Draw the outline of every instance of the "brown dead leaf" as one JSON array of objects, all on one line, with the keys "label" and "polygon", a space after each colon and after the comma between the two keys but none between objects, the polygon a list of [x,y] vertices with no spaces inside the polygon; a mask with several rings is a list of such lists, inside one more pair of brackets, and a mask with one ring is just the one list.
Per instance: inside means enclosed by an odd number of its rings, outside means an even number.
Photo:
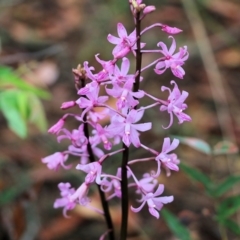
[{"label": "brown dead leaf", "polygon": [[33,30],[29,29],[29,26],[27,24],[19,22],[14,22],[7,26],[9,31],[14,39],[15,39],[20,42],[28,42],[30,38],[31,39],[37,39],[35,32]]},{"label": "brown dead leaf", "polygon": [[232,48],[230,49],[225,49],[221,51],[216,54],[217,61],[220,66],[233,68],[238,67],[240,66],[240,49]]},{"label": "brown dead leaf", "polygon": [[228,0],[210,0],[212,1],[207,1],[207,7],[212,10],[212,11],[217,13],[220,14],[225,17],[236,21],[237,19],[239,22],[240,18],[240,5]]},{"label": "brown dead leaf", "polygon": [[26,227],[25,216],[24,210],[22,205],[20,201],[16,201],[15,203],[10,206],[5,206],[2,211],[3,217],[4,215],[3,222],[4,228],[6,229],[11,239],[20,239]]},{"label": "brown dead leaf", "polygon": [[[199,136],[206,136],[210,131],[219,127],[218,122],[217,115],[211,109],[199,102],[195,102],[190,105],[188,109],[188,112],[192,119],[192,126],[193,124],[195,130],[197,131],[194,133],[198,135],[198,130],[199,132]],[[209,99],[211,96],[212,95],[208,95]],[[204,93],[205,95],[207,94],[205,93]]]},{"label": "brown dead leaf", "polygon": [[70,232],[82,223],[82,221],[83,221],[81,217],[76,215],[71,215],[71,217],[70,218],[66,218],[62,216],[55,219],[50,223],[49,222],[47,226],[44,226],[39,235],[39,240],[50,240],[55,239],[64,235]]},{"label": "brown dead leaf", "polygon": [[0,19],[0,24],[5,27],[14,39],[20,42],[31,42],[38,41],[42,39],[50,40],[48,39],[61,39],[66,37],[71,32],[78,28],[82,20],[81,5],[84,2],[73,0],[63,1],[59,1],[55,0],[51,1],[41,0],[43,1],[27,1],[15,6],[16,7],[10,9],[4,18]]},{"label": "brown dead leaf", "polygon": [[[46,181],[50,181],[57,180],[61,179],[63,175],[63,171],[59,171],[55,172],[46,168],[46,166],[40,166],[33,168],[29,173],[30,177],[34,183],[38,183]],[[40,161],[39,162],[40,164]]]},{"label": "brown dead leaf", "polygon": [[55,62],[48,60],[42,62],[38,62],[35,66],[33,70],[30,70],[23,75],[22,78],[33,85],[39,87],[45,87],[53,84],[57,79],[59,75],[59,70]]}]

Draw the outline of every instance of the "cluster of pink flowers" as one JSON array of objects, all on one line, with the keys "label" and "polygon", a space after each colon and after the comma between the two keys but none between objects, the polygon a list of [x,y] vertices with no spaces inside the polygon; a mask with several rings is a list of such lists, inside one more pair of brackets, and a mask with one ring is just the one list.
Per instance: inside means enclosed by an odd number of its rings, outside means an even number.
[{"label": "cluster of pink flowers", "polygon": [[[66,110],[75,106],[80,109],[79,114],[66,114],[54,125],[49,129],[49,133],[55,134],[59,142],[64,139],[68,140],[70,144],[67,150],[55,153],[42,159],[49,169],[57,170],[62,167],[66,169],[72,168],[72,164],[66,164],[70,155],[78,159],[77,169],[85,174],[85,181],[75,189],[68,183],[59,183],[60,197],[54,203],[55,208],[63,207],[64,215],[67,216],[67,211],[72,209],[78,204],[88,207],[92,207],[89,196],[89,188],[94,184],[98,184],[101,190],[107,195],[109,200],[115,197],[121,199],[122,194],[121,189],[121,166],[116,171],[116,176],[105,172],[102,164],[115,154],[120,154],[124,151],[123,144],[127,147],[143,148],[151,155],[147,158],[131,160],[127,164],[128,184],[129,188],[135,189],[136,195],[140,197],[140,206],[136,207],[131,206],[132,211],[139,212],[146,204],[150,214],[159,219],[159,212],[165,203],[173,202],[173,196],[161,196],[164,190],[164,185],[158,183],[157,179],[163,167],[169,177],[171,171],[178,171],[179,160],[176,154],[172,153],[178,146],[179,140],[175,139],[171,141],[168,137],[163,140],[163,144],[157,151],[141,143],[141,132],[149,131],[152,127],[152,121],[141,123],[144,112],[153,107],[158,107],[160,112],[167,111],[170,119],[167,128],[172,126],[175,114],[179,124],[192,119],[184,111],[187,107],[185,101],[188,95],[187,91],[180,91],[177,84],[174,80],[170,80],[170,87],[161,86],[161,91],[167,90],[169,94],[167,99],[161,99],[139,89],[132,90],[137,78],[143,71],[154,66],[157,81],[158,75],[162,75],[169,67],[174,76],[179,79],[183,79],[185,73],[183,66],[188,57],[187,47],[183,46],[176,50],[176,42],[172,35],[180,33],[180,29],[159,23],[151,25],[141,31],[141,36],[154,27],[158,28],[171,39],[172,43],[169,49],[164,42],[159,42],[156,49],[146,50],[147,43],[140,43],[140,51],[144,58],[144,53],[158,53],[159,57],[153,62],[137,71],[129,74],[130,61],[127,57],[131,54],[137,55],[137,39],[136,28],[129,35],[122,23],[117,23],[117,29],[118,37],[109,34],[106,39],[115,46],[112,51],[113,59],[106,61],[102,60],[98,54],[95,55],[96,60],[101,66],[102,70],[98,72],[86,61],[73,71],[75,78],[75,84],[79,98],[62,104],[61,109]],[[132,164],[156,160],[156,171],[144,174],[142,178],[137,177],[133,171]],[[135,19],[137,12],[141,12],[141,20],[147,15],[155,10],[155,6],[147,6],[140,0],[130,0],[130,8]],[[64,126],[68,117],[74,117],[79,123],[79,128],[71,131],[67,130]],[[139,101],[145,97],[150,98],[154,102],[148,106],[140,106]],[[116,107],[110,107],[107,102],[111,98],[116,99]],[[109,123],[103,127],[101,123],[104,118],[110,118]],[[140,81],[146,81],[141,74]],[[96,111],[96,107],[102,109],[102,111]],[[118,150],[111,151],[113,147]],[[105,95],[99,94],[105,91]],[[92,130],[90,135],[88,129]]]}]

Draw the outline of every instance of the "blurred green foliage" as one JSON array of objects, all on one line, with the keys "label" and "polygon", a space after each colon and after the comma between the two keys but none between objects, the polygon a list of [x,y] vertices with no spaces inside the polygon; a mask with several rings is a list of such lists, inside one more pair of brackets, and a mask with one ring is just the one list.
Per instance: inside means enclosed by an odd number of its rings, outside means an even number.
[{"label": "blurred green foliage", "polygon": [[176,216],[166,209],[162,209],[161,211],[161,215],[164,219],[166,222],[168,226],[175,235],[176,236],[180,239],[183,240],[191,240],[190,234],[187,228],[183,226],[180,222]]},{"label": "blurred green foliage", "polygon": [[48,99],[51,95],[46,91],[33,86],[27,83],[19,76],[17,72],[10,68],[5,66],[0,66],[0,110],[3,114],[7,121],[9,128],[17,135],[22,138],[26,138],[28,131],[27,123],[33,123],[41,132],[46,132],[47,124],[43,107],[40,98],[44,99]]},{"label": "blurred green foliage", "polygon": [[[195,168],[181,163],[180,166],[182,171],[183,171],[192,179],[200,183],[204,186],[206,194],[213,199],[216,207],[215,220],[221,225],[227,228],[234,233],[240,236],[240,227],[236,222],[232,220],[232,216],[237,213],[240,209],[240,195],[237,194],[232,196],[229,193],[233,188],[236,184],[240,183],[240,175],[232,175],[228,176],[220,182],[215,179],[211,178],[202,172]],[[222,154],[226,155],[230,154],[234,154],[238,152],[237,147],[232,143],[226,141],[220,142],[212,148],[205,142],[199,139],[194,138],[182,137],[178,137],[180,142],[208,155],[213,157]]]}]

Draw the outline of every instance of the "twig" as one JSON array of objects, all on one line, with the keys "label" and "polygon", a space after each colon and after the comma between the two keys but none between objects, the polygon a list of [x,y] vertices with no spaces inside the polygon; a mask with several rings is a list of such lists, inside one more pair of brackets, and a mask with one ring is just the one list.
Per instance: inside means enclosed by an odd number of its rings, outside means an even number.
[{"label": "twig", "polygon": [[0,59],[0,64],[11,64],[25,60],[32,59],[40,58],[43,57],[52,56],[61,52],[65,50],[66,47],[65,47],[61,45],[53,45],[42,50],[31,53],[19,53],[7,56],[2,56]]}]

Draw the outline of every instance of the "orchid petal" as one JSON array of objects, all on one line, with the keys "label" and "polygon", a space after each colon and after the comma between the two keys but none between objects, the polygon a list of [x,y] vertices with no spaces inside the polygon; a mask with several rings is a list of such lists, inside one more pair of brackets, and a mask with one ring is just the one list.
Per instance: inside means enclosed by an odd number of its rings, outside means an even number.
[{"label": "orchid petal", "polygon": [[166,197],[162,197],[154,198],[154,202],[157,201],[155,202],[160,202],[164,204],[166,204],[172,202],[174,198],[172,197],[174,196],[164,196]]},{"label": "orchid petal", "polygon": [[132,124],[132,127],[139,131],[144,132],[150,130],[152,127],[152,123],[150,122],[148,123],[134,124]]},{"label": "orchid petal", "polygon": [[163,184],[159,184],[158,188],[157,189],[153,195],[154,197],[158,196],[162,194],[164,190],[164,185]]},{"label": "orchid petal", "polygon": [[158,219],[159,219],[160,216],[158,211],[152,207],[149,207],[149,212],[150,214]]},{"label": "orchid petal", "polygon": [[139,134],[135,129],[131,128],[130,139],[131,143],[137,148],[140,147],[141,143],[140,144]]},{"label": "orchid petal", "polygon": [[157,45],[157,46],[162,48],[162,52],[165,56],[168,55],[168,50],[166,44],[162,42],[159,42]]},{"label": "orchid petal", "polygon": [[130,62],[128,58],[124,57],[122,60],[121,68],[121,72],[124,76],[127,75],[128,72],[130,67]]},{"label": "orchid petal", "polygon": [[165,129],[168,129],[173,123],[173,116],[172,112],[168,113],[170,114],[170,121],[168,126],[167,127],[161,126]]},{"label": "orchid petal", "polygon": [[137,212],[141,211],[141,210],[145,204],[147,202],[145,201],[137,208],[131,207],[133,206],[130,207],[132,211],[136,213]]},{"label": "orchid petal", "polygon": [[172,55],[176,49],[176,43],[175,39],[171,36],[168,37],[171,38],[172,38],[172,44],[169,50],[169,54]]},{"label": "orchid petal", "polygon": [[166,149],[168,154],[169,151],[170,152],[178,147],[180,141],[178,139],[174,139],[171,145],[168,145],[170,146]]},{"label": "orchid petal", "polygon": [[110,43],[115,44],[120,44],[121,43],[121,39],[114,36],[110,34],[108,34],[107,39]]},{"label": "orchid petal", "polygon": [[117,26],[117,31],[120,38],[128,37],[127,36],[127,32],[125,28],[122,23],[118,23]]}]

